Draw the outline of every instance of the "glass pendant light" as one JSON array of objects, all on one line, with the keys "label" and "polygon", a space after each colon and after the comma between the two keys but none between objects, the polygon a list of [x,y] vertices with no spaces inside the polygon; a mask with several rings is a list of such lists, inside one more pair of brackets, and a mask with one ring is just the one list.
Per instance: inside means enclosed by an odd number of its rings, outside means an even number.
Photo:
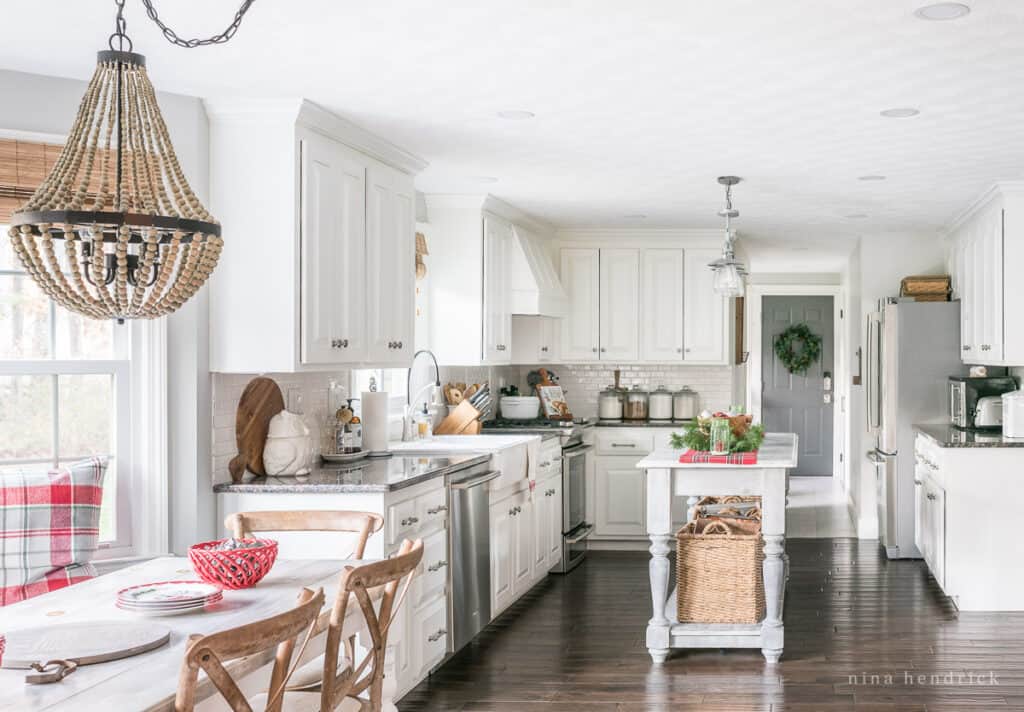
[{"label": "glass pendant light", "polygon": [[731,219],[739,216],[739,211],[732,206],[731,197],[732,186],[740,182],[740,178],[736,176],[723,176],[718,178],[718,182],[726,187],[726,200],[725,207],[719,211],[718,215],[725,218],[725,240],[722,257],[709,264],[714,273],[713,286],[714,292],[725,297],[738,297],[744,295],[744,279],[747,274],[746,266],[736,258],[734,249],[736,238],[735,230],[731,226]]}]

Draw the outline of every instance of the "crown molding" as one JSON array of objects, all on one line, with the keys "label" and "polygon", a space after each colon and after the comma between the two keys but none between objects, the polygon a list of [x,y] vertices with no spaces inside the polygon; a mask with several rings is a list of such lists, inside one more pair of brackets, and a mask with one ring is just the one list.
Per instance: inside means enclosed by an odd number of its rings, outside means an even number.
[{"label": "crown molding", "polygon": [[995,198],[1002,196],[1024,198],[1024,181],[1003,181],[994,183],[978,197],[969,203],[967,207],[958,213],[954,217],[940,232],[944,237],[948,237],[958,229],[973,216]]},{"label": "crown molding", "polygon": [[279,121],[286,120],[303,126],[342,143],[390,166],[414,176],[423,170],[428,164],[425,160],[344,118],[308,100],[300,98],[266,99],[245,98],[236,100],[226,99],[204,99],[204,106],[209,117],[214,121],[226,120],[239,121]]}]

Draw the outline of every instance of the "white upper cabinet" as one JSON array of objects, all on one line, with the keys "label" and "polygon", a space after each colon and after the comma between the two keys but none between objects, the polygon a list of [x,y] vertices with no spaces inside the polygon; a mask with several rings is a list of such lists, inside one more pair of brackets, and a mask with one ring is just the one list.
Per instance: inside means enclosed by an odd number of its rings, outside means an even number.
[{"label": "white upper cabinet", "polygon": [[300,229],[301,251],[301,360],[303,364],[335,364],[342,358],[362,360],[366,352],[364,299],[365,199],[365,164],[330,140],[314,134],[301,141],[301,220]]},{"label": "white upper cabinet", "polygon": [[380,166],[368,170],[367,193],[367,247],[366,272],[369,280],[367,292],[367,316],[369,340],[369,362],[382,365],[408,365],[415,351],[414,335],[415,293],[415,194],[412,177]]},{"label": "white upper cabinet", "polygon": [[413,175],[426,165],[421,160],[306,101],[212,103],[205,103],[210,120],[211,211],[223,222],[226,246],[210,281],[210,370],[217,372],[248,373],[321,370],[358,365],[398,365],[408,363],[413,353],[415,256]]},{"label": "white upper cabinet", "polygon": [[513,235],[511,225],[498,217],[487,215],[483,221],[483,353],[485,362],[489,364],[506,364],[512,362],[511,341],[511,323],[510,300],[507,276],[507,262],[512,246]]},{"label": "white upper cabinet", "polygon": [[961,300],[961,358],[967,364],[1018,366],[1024,365],[1024,322],[1014,316],[1024,311],[1024,281],[1019,278],[1014,268],[1024,263],[1024,184],[1003,183],[997,186],[979,200],[955,222],[951,232],[952,267],[954,296]]},{"label": "white upper cabinet", "polygon": [[600,331],[599,301],[600,293],[600,251],[596,249],[567,248],[561,251],[561,281],[568,298],[567,315],[562,324],[561,357],[568,361],[595,361],[599,359]]},{"label": "white upper cabinet", "polygon": [[726,299],[713,291],[713,274],[708,264],[720,256],[720,250],[712,248],[689,248],[684,251],[684,323],[683,358],[684,362],[717,364],[726,363]]},{"label": "white upper cabinet", "polygon": [[600,360],[633,361],[638,360],[639,261],[639,251],[634,249],[600,249]]},{"label": "white upper cabinet", "polygon": [[684,254],[682,249],[644,249],[641,256],[640,359],[646,361],[680,362],[683,358],[684,328],[683,298],[684,276]]},{"label": "white upper cabinet", "polygon": [[560,360],[561,319],[543,316],[514,315],[511,319],[512,329],[512,363],[527,365],[556,362]]}]

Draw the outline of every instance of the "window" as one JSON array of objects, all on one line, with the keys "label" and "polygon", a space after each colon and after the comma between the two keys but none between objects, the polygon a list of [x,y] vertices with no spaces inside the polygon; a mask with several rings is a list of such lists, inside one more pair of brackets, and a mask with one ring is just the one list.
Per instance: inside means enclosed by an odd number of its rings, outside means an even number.
[{"label": "window", "polygon": [[7,226],[0,226],[0,417],[0,472],[16,469],[56,467],[89,456],[107,456],[110,462],[105,481],[100,527],[101,546],[113,555],[130,547],[132,531],[130,498],[131,416],[132,371],[130,364],[132,325],[115,326],[113,322],[90,320],[55,305],[23,270],[7,239]]},{"label": "window", "polygon": [[362,392],[370,391],[371,383],[375,384],[377,391],[389,393],[389,412],[393,418],[400,418],[403,413],[406,401],[407,369],[356,369],[351,372],[351,394],[353,398],[359,398]]}]

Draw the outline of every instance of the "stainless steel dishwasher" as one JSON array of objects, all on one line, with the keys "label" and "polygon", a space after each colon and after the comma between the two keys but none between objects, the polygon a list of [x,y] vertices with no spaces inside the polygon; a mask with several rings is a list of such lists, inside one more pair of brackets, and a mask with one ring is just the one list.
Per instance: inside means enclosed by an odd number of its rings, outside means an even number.
[{"label": "stainless steel dishwasher", "polygon": [[489,527],[490,483],[501,475],[500,471],[491,470],[488,462],[472,468],[454,473],[447,479],[450,521],[449,554],[449,591],[449,618],[452,634],[448,636],[450,654],[458,651],[478,634],[491,620],[490,544]]}]

